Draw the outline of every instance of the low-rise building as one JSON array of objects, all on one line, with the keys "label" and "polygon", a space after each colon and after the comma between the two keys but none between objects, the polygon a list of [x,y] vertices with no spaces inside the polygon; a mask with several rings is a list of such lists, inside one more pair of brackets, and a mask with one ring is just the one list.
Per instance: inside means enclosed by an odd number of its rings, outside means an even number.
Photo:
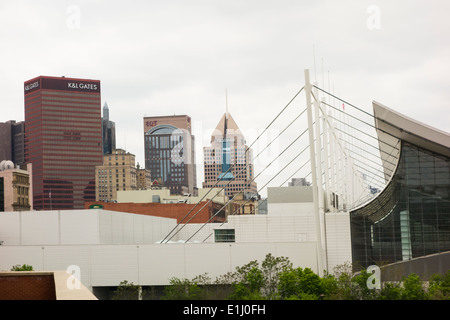
[{"label": "low-rise building", "polygon": [[8,160],[5,160],[0,163],[0,211],[28,211],[33,210],[32,181],[32,164],[23,165],[19,166],[15,166],[13,162]]}]

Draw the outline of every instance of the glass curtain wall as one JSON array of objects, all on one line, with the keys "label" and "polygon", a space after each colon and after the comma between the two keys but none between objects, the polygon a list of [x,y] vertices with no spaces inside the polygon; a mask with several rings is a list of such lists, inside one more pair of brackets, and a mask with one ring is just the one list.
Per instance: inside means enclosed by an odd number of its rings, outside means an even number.
[{"label": "glass curtain wall", "polygon": [[402,141],[401,155],[397,169],[390,183],[377,198],[365,206],[350,213],[352,238],[352,248],[353,264],[356,269],[374,264],[378,265],[407,260],[418,257],[450,250],[450,159],[446,157]]}]

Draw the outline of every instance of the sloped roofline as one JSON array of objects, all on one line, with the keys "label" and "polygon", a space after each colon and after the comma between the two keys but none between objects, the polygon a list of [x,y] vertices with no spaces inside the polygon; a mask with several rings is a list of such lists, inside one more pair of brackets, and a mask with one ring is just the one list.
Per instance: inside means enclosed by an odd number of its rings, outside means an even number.
[{"label": "sloped roofline", "polygon": [[374,100],[373,105],[375,121],[375,125],[380,139],[380,131],[381,131],[399,139],[416,145],[425,149],[450,157],[450,134],[446,132],[430,126],[399,113]]}]

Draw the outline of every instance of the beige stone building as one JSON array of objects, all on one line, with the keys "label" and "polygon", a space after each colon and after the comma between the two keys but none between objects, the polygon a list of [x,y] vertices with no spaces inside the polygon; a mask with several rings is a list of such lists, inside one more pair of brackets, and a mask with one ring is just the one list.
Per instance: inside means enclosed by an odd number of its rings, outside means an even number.
[{"label": "beige stone building", "polygon": [[[135,155],[128,152],[122,149],[114,149],[111,154],[103,155],[103,165],[99,166],[96,166],[95,174],[96,178],[96,201],[113,201],[117,200],[117,191],[131,190],[135,190],[139,188],[145,188],[145,185],[150,183],[149,174],[148,170],[144,169],[137,169],[135,163]],[[138,172],[143,174],[143,185],[138,183]]]},{"label": "beige stone building", "polygon": [[150,170],[145,168],[140,168],[139,163],[137,166],[136,173],[137,185],[137,189],[146,189],[150,187],[152,185],[151,174]]},{"label": "beige stone building", "polygon": [[15,167],[12,161],[2,161],[0,164],[0,211],[10,212],[11,211],[28,211],[33,210],[32,183],[32,165],[30,164]]}]

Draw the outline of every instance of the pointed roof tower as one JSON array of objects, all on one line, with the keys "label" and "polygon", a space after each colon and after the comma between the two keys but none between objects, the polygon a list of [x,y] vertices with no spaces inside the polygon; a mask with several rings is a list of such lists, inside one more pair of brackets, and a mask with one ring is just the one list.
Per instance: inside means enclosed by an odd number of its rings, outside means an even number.
[{"label": "pointed roof tower", "polygon": [[109,121],[109,109],[107,104],[106,101],[103,107],[103,120],[108,121]]},{"label": "pointed roof tower", "polygon": [[230,138],[236,136],[244,137],[241,131],[235,121],[231,115],[228,111],[228,100],[226,95],[226,111],[221,118],[218,124],[213,132],[211,139],[211,142],[214,142],[215,138],[218,137],[224,138],[226,137]]}]

